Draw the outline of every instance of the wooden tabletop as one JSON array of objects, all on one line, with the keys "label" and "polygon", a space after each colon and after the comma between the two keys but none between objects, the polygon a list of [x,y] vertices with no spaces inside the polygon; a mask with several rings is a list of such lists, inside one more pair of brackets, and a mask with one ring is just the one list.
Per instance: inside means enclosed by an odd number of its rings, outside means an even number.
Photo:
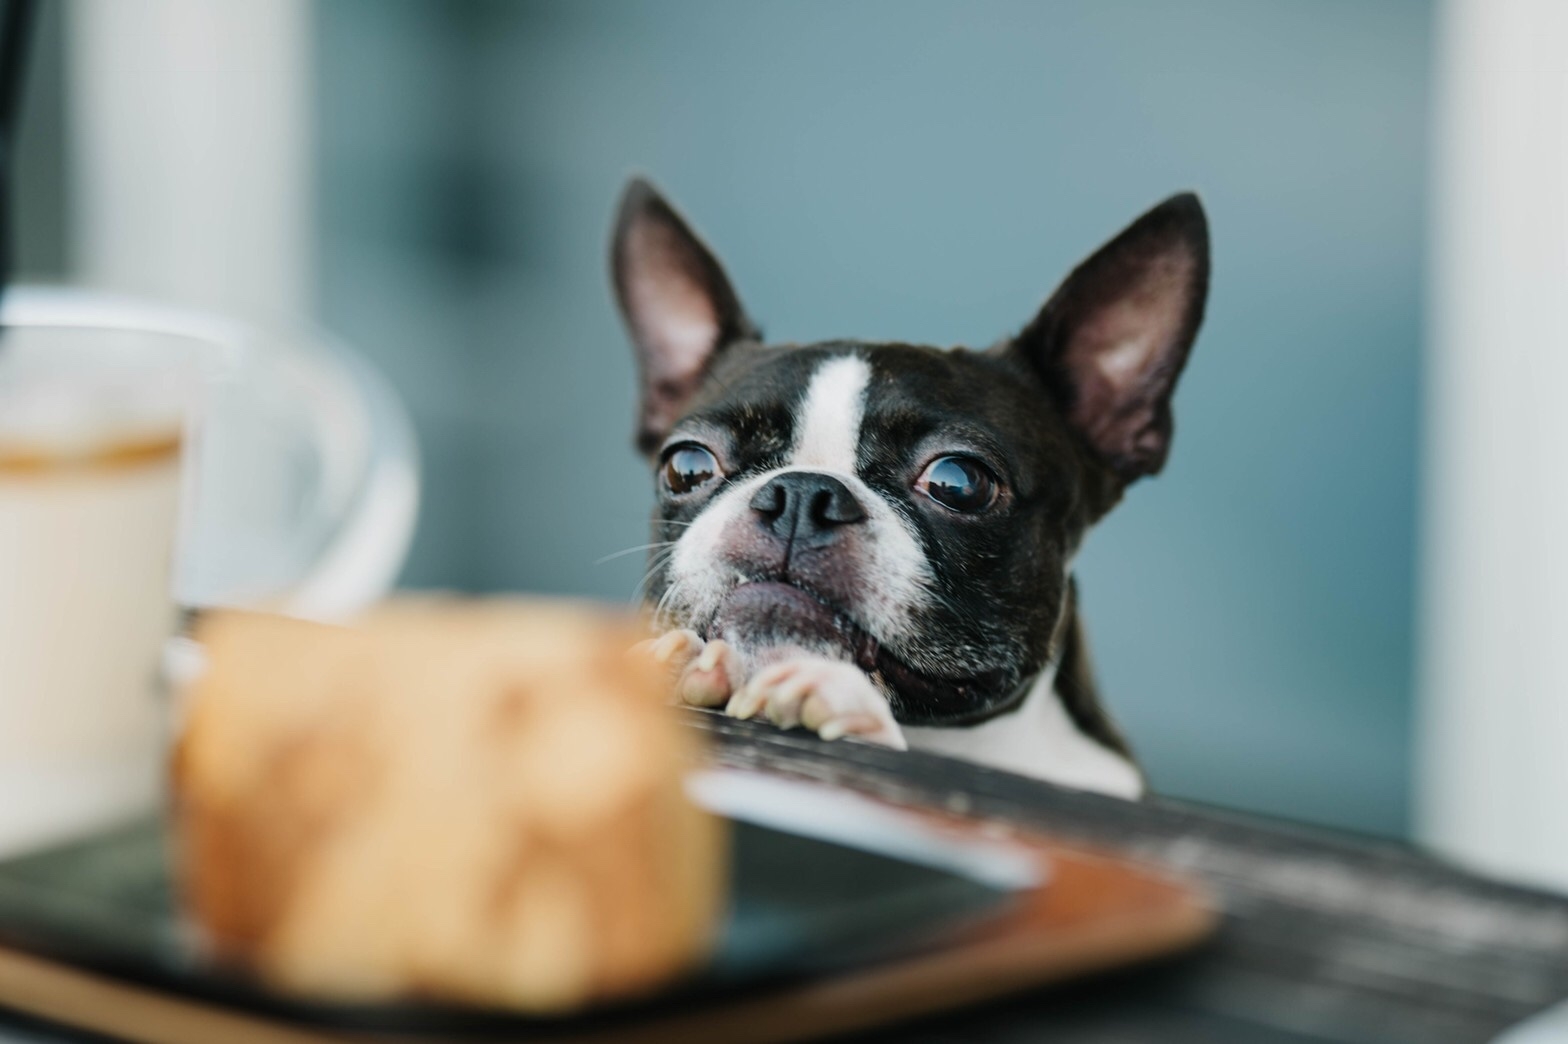
[{"label": "wooden tabletop", "polygon": [[[895,752],[845,741],[829,744],[804,734],[693,711],[692,723],[712,735],[716,759],[725,767],[765,771],[852,788],[885,801],[996,821],[1088,848],[1117,851],[1201,882],[1222,905],[1219,930],[1198,949],[1153,965],[1046,989],[854,1038],[859,1041],[974,1044],[1049,1041],[1073,1044],[1340,1042],[1435,1044],[1484,1041],[1568,995],[1568,897],[1504,886],[1453,868],[1402,845],[1161,799],[1132,803],[1074,791],[930,755]],[[5,1014],[0,1017],[0,1044],[99,1040]]]},{"label": "wooden tabletop", "polygon": [[824,743],[807,734],[702,713],[693,720],[715,738],[716,756],[724,766],[764,770],[847,786],[896,802],[937,806],[1044,831],[1070,841],[1126,852],[1205,882],[1224,908],[1220,931],[1201,950],[1154,966],[1043,992],[859,1039],[893,1042],[1187,1042],[1347,1042],[1433,1044],[1482,1041],[1568,995],[1568,897],[1504,886],[1459,870],[1407,846],[1156,798],[1138,804],[1082,793],[930,755],[895,752],[847,742]]}]

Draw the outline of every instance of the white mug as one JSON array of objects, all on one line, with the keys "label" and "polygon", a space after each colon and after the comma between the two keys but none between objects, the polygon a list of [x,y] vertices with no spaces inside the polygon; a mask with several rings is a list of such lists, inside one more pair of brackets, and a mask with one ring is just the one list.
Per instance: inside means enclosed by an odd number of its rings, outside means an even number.
[{"label": "white mug", "polygon": [[349,614],[389,589],[406,554],[417,506],[417,466],[409,425],[395,396],[362,358],[313,334],[280,335],[192,312],[82,292],[12,288],[0,308],[0,855],[148,811],[161,795],[166,713],[160,669],[181,607],[252,606],[319,618]]}]

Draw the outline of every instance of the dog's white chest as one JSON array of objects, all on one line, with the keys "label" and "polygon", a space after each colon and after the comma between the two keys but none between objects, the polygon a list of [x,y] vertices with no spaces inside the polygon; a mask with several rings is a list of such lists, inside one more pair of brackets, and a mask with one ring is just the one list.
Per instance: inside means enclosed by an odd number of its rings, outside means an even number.
[{"label": "dog's white chest", "polygon": [[1140,773],[1125,759],[1079,732],[1054,690],[1054,672],[1046,672],[1035,682],[1019,709],[970,728],[904,727],[903,732],[912,749],[942,754],[1071,787],[1131,799],[1141,797],[1144,787]]}]

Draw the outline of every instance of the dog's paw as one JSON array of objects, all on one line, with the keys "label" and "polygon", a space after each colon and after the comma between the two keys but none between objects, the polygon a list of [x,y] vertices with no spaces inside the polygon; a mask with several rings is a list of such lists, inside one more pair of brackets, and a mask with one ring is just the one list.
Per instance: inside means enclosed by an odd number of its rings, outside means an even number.
[{"label": "dog's paw", "polygon": [[779,728],[806,727],[828,741],[847,736],[896,749],[907,749],[907,744],[884,696],[865,673],[851,664],[815,656],[800,656],[778,662],[760,670],[728,701],[727,714],[744,720],[762,713]]},{"label": "dog's paw", "polygon": [[668,669],[674,682],[674,691],[677,701],[695,707],[719,707],[728,702],[742,674],[738,656],[733,648],[724,640],[705,641],[694,630],[678,629],[638,644],[634,651],[648,656]]}]

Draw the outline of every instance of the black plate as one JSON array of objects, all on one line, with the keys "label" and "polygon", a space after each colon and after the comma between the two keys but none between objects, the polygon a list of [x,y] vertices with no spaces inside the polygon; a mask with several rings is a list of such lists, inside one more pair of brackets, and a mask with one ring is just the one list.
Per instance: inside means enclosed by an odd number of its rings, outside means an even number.
[{"label": "black plate", "polygon": [[942,934],[1001,911],[1013,894],[1005,885],[887,855],[745,823],[733,824],[734,873],[731,908],[712,963],[660,996],[561,1019],[537,1019],[490,1011],[415,1005],[366,1007],[323,1006],[290,1000],[204,962],[176,915],[168,870],[166,837],[160,824],[145,823],[0,864],[0,943],[165,991],[292,1020],[363,1030],[515,1035],[533,1025],[550,1030],[604,1023],[756,993],[793,981],[861,966],[920,949]]}]

